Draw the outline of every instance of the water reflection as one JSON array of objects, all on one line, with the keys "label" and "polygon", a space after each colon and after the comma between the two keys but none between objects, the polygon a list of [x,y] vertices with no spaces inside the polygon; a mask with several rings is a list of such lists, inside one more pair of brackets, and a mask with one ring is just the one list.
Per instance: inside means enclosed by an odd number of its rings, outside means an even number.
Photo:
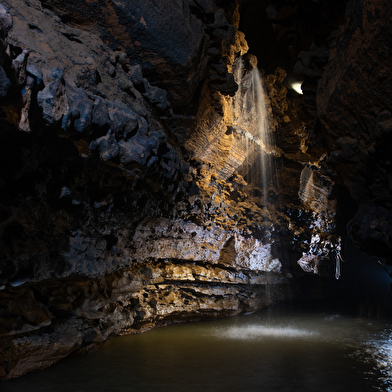
[{"label": "water reflection", "polygon": [[369,369],[367,376],[371,378],[379,376],[379,381],[384,384],[385,389],[381,389],[389,392],[392,391],[392,334],[390,330],[386,330],[367,342],[366,345],[365,355],[362,356],[361,350],[355,353],[356,356],[361,357],[364,362],[368,364],[374,364],[373,368]]},{"label": "water reflection", "polygon": [[197,392],[264,391],[343,391],[392,391],[392,369],[391,365],[392,347],[392,330],[387,322],[327,313],[280,309],[275,309],[217,321],[183,325],[175,325],[141,334],[117,338],[108,342],[98,351],[85,356],[69,358],[46,370],[28,375],[20,379],[1,383],[2,392],[22,391],[37,392],[88,391],[152,391]]}]

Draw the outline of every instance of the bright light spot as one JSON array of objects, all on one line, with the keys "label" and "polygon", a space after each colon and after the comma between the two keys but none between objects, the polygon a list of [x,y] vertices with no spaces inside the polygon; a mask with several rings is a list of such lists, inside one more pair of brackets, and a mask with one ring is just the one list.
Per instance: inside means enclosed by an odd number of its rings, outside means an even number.
[{"label": "bright light spot", "polygon": [[254,325],[250,325],[245,327],[230,327],[225,331],[219,330],[219,336],[224,338],[240,340],[257,340],[269,338],[300,338],[313,337],[318,334],[314,332],[287,327],[274,327]]},{"label": "bright light spot", "polygon": [[300,83],[301,82],[296,82],[291,84],[292,89],[296,91],[297,93],[302,95],[303,93],[301,88],[302,84],[302,82]]}]

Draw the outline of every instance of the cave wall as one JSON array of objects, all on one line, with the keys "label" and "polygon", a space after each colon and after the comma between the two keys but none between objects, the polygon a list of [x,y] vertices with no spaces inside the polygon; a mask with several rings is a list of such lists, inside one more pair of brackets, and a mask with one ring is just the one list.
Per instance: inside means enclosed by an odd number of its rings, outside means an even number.
[{"label": "cave wall", "polygon": [[248,40],[240,28],[242,5],[234,1],[177,1],[173,3],[104,1],[97,2],[5,0],[0,13],[1,44],[0,65],[0,189],[0,320],[0,378],[7,379],[48,366],[69,354],[91,351],[112,336],[139,331],[171,323],[221,317],[252,311],[295,295],[297,279],[306,273],[332,277],[340,244],[336,229],[336,199],[333,190],[336,179],[322,171],[322,162],[328,152],[312,112],[304,111],[302,97],[291,93],[286,86],[287,74],[293,70],[270,66],[264,76],[270,130],[277,141],[273,151],[277,182],[264,191],[257,161],[263,153],[258,147],[247,151],[244,139],[233,127],[233,103],[239,90],[234,71],[239,58],[245,59],[247,76],[257,62],[249,52]]},{"label": "cave wall", "polygon": [[329,152],[323,171],[347,188],[353,201],[358,205],[358,212],[350,223],[348,229],[352,238],[363,251],[391,262],[392,251],[391,186],[390,148],[391,144],[391,79],[389,70],[391,69],[391,41],[389,33],[391,26],[391,5],[385,1],[351,1],[347,7],[345,23],[338,32],[329,53],[329,60],[318,86],[317,101],[317,110]]},{"label": "cave wall", "polygon": [[[248,42],[251,50],[276,54],[263,63],[266,68],[281,66],[289,72],[284,84],[289,89],[292,82],[302,81],[302,105],[307,117],[306,128],[311,140],[307,146],[321,147],[323,151],[320,156],[317,172],[326,181],[334,184],[332,193],[339,200],[337,216],[340,234],[345,238],[349,237],[361,250],[391,264],[391,221],[390,217],[391,201],[389,157],[388,153],[390,144],[389,127],[389,99],[390,40],[388,34],[390,22],[388,1],[354,1],[273,1],[257,2],[242,0],[243,15],[240,27],[246,33],[253,33]],[[256,9],[272,22],[272,28],[258,25]]]}]

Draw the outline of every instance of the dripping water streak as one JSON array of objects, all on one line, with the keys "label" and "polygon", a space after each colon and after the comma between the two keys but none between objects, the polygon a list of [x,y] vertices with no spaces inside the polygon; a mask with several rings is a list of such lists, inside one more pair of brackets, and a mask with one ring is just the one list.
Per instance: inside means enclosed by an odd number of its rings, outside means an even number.
[{"label": "dripping water streak", "polygon": [[239,89],[234,100],[234,110],[233,127],[236,133],[245,137],[246,145],[245,172],[249,183],[259,183],[263,191],[264,203],[266,205],[271,184],[276,185],[275,170],[273,156],[274,151],[273,140],[268,124],[268,113],[266,95],[261,74],[257,68],[249,72],[245,70],[241,59],[237,64],[235,74]]}]

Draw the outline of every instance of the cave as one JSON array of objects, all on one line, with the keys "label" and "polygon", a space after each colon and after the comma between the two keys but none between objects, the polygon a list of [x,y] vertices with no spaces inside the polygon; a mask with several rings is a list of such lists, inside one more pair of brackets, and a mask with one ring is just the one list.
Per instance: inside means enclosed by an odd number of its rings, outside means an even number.
[{"label": "cave", "polygon": [[213,391],[264,390],[390,390],[392,386],[392,221],[392,85],[391,4],[386,0],[148,0],[141,2],[134,0],[2,0],[0,7],[0,382],[3,391],[128,390]]}]

